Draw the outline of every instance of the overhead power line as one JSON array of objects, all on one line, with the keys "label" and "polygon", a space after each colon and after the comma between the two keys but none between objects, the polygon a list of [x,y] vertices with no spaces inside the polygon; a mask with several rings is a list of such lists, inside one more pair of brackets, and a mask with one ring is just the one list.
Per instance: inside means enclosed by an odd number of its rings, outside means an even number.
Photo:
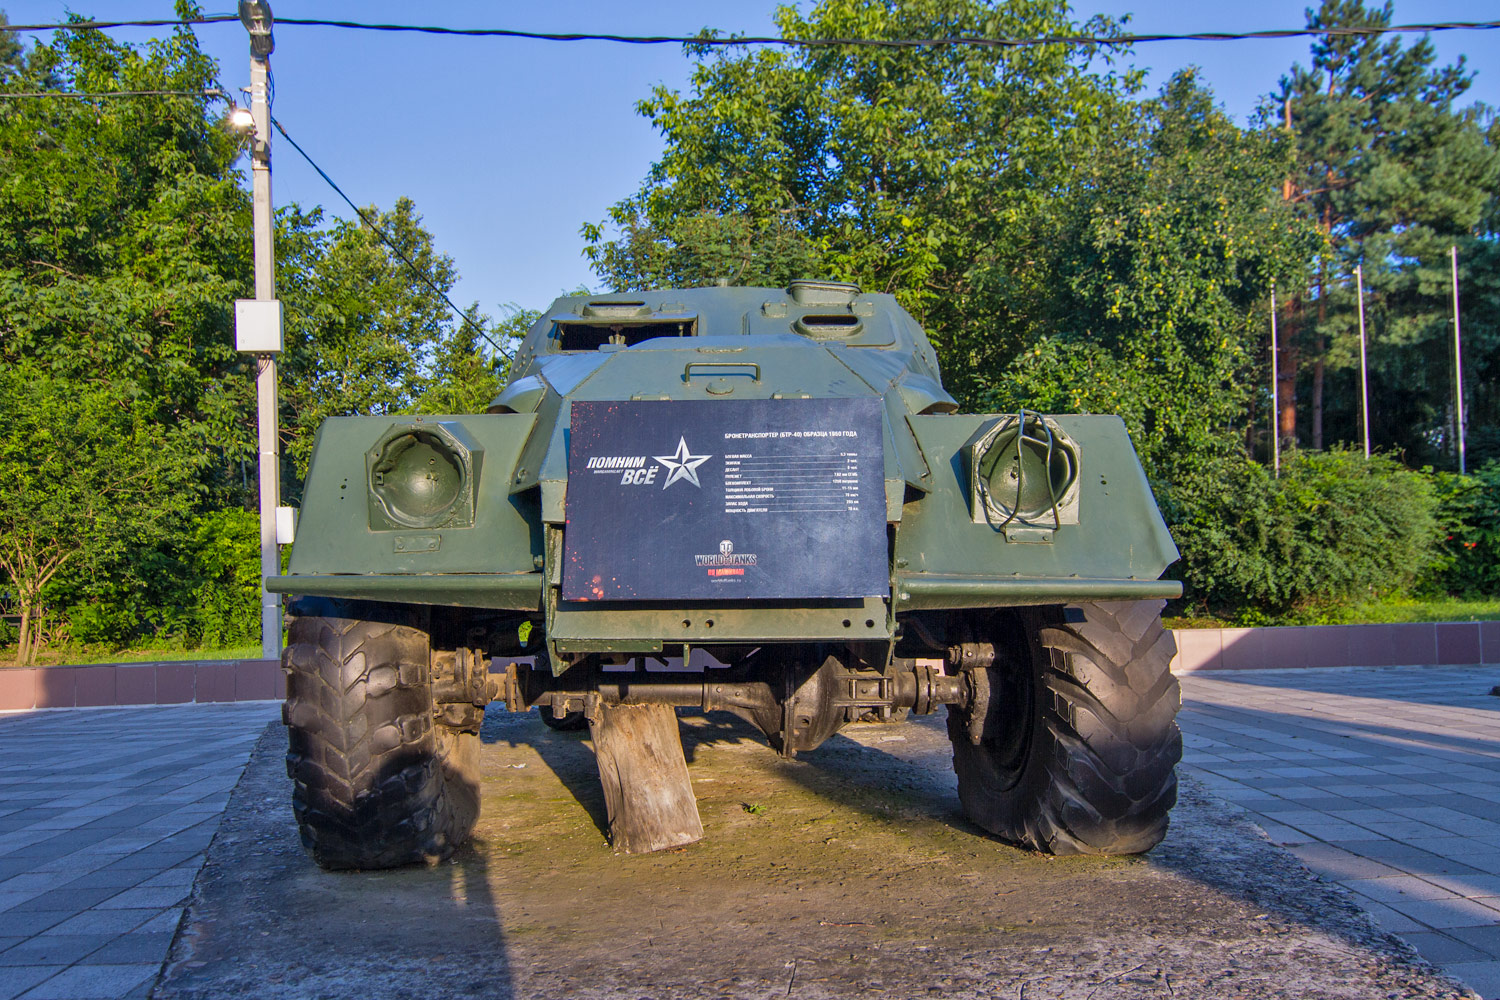
[{"label": "overhead power line", "polygon": [[[1019,48],[1049,45],[1121,46],[1155,42],[1263,40],[1326,36],[1372,36],[1396,33],[1422,33],[1446,31],[1500,29],[1500,21],[1457,21],[1411,24],[1262,30],[1249,32],[1208,32],[1099,35],[1060,35],[1020,38],[1000,38],[976,36],[949,36],[922,38],[787,38],[775,36],[721,36],[709,33],[685,36],[539,32],[497,28],[460,28],[440,26],[360,22],[343,20],[287,17],[277,19],[277,24],[387,32],[406,32],[465,37],[493,37],[558,42],[601,42],[641,45],[697,45],[716,48],[751,46],[772,46],[792,48],[860,47],[871,48],[939,48],[946,47]],[[201,18],[103,21],[85,20],[61,23],[2,26],[4,31],[19,32],[177,26],[238,22],[237,15],[214,15]]]},{"label": "overhead power line", "polygon": [[376,220],[372,218],[349,197],[338,185],[287,132],[280,122],[273,117],[271,123],[283,137],[358,216],[371,231],[410,269],[413,274],[443,300],[463,323],[472,323],[478,333],[501,355],[508,358],[513,355],[493,339],[480,324],[471,319],[430,277],[380,226]]},{"label": "overhead power line", "polygon": [[0,99],[23,98],[77,98],[81,99],[98,98],[174,96],[200,98],[227,98],[222,91],[215,89],[206,90],[130,90],[97,92],[59,91],[9,92],[0,91]]},{"label": "overhead power line", "polygon": [[177,18],[163,19],[122,20],[111,21],[89,19],[55,23],[27,24],[9,24],[0,26],[0,30],[15,32],[37,32],[57,30],[75,30],[106,29],[124,27],[171,27],[239,21],[238,15],[214,15],[197,18],[181,19]]},{"label": "overhead power line", "polygon": [[1301,37],[1319,35],[1371,35],[1388,33],[1500,28],[1500,22],[1452,22],[1363,28],[1297,29],[1273,30],[1244,33],[1145,34],[1109,36],[1068,35],[1010,39],[973,36],[949,36],[929,38],[850,38],[806,39],[771,36],[638,36],[609,34],[529,32],[509,29],[464,29],[430,26],[379,24],[335,20],[283,18],[280,23],[368,30],[487,37],[503,37],[560,42],[597,41],[630,44],[688,44],[721,47],[757,45],[806,48],[847,46],[885,48],[982,47],[1025,47],[1058,44],[1075,45],[1117,45],[1163,41],[1220,41]]}]

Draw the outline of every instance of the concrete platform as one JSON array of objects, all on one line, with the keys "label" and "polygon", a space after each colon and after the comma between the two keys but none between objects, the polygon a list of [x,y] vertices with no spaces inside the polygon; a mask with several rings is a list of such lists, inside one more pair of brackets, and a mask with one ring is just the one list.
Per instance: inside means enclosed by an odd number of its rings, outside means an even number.
[{"label": "concrete platform", "polygon": [[690,848],[648,856],[616,855],[601,836],[602,807],[591,753],[579,735],[552,733],[535,717],[491,711],[485,730],[485,815],[472,846],[430,870],[324,874],[300,850],[285,804],[284,733],[274,725],[263,737],[228,808],[155,996],[175,1000],[245,995],[268,998],[835,997],[1297,998],[1457,997],[1470,995],[1374,924],[1344,889],[1320,880],[1190,778],[1167,841],[1145,859],[1058,859],[1019,852],[984,836],[959,816],[945,730],[935,717],[896,727],[856,726],[798,764],[780,761],[738,719],[684,718],[684,736],[708,837]]},{"label": "concrete platform", "polygon": [[[12,765],[0,778],[0,998],[147,996],[179,923],[178,949],[157,996],[331,996],[553,996],[641,987],[633,996],[920,995],[1060,997],[1209,996],[1466,996],[1363,914],[1490,997],[1500,998],[1495,968],[1500,761],[1500,699],[1487,695],[1500,671],[1476,667],[1213,672],[1184,677],[1187,788],[1167,842],[1144,861],[1044,861],[989,842],[958,817],[944,735],[933,723],[851,729],[813,760],[784,766],[738,723],[686,731],[710,840],[683,853],[647,858],[615,857],[602,842],[602,802],[586,742],[497,711],[487,731],[487,815],[474,849],[433,870],[331,877],[314,869],[295,844],[278,750],[275,703],[31,712],[0,717],[0,757]],[[219,816],[258,736],[262,743],[220,831]],[[328,947],[328,960],[294,951],[307,934]],[[268,925],[278,905],[298,909],[287,932]],[[199,886],[187,923],[179,921],[194,876]],[[202,874],[204,848],[221,831]],[[325,912],[344,920],[319,930]]]}]

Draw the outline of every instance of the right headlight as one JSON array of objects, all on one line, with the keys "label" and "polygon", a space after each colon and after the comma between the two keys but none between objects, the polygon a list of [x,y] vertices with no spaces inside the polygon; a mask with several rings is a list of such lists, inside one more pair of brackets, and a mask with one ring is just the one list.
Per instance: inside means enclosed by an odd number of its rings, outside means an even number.
[{"label": "right headlight", "polygon": [[1006,530],[1009,538],[1011,528],[1054,529],[1064,524],[1078,524],[1078,503],[1080,457],[1078,447],[1052,419],[1030,411],[998,419],[973,445],[970,464],[974,520]]}]

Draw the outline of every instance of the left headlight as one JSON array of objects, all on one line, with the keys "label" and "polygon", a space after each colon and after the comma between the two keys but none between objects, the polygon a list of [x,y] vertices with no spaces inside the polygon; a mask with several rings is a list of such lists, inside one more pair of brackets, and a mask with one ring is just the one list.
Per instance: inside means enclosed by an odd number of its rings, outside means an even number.
[{"label": "left headlight", "polygon": [[415,528],[458,527],[472,524],[474,488],[482,450],[473,445],[460,424],[445,421],[427,422],[416,420],[391,426],[367,455],[372,528]]}]

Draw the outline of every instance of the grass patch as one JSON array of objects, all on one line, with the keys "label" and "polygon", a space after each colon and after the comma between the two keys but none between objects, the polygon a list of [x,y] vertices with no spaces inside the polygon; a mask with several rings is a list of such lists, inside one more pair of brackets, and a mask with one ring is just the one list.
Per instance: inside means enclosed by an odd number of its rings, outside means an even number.
[{"label": "grass patch", "polygon": [[[34,666],[171,661],[196,661],[258,659],[262,650],[258,644],[222,648],[186,650],[180,648],[152,648],[112,649],[105,647],[66,647],[44,649],[38,656]],[[0,649],[0,668],[14,666],[16,648],[14,644]]]},{"label": "grass patch", "polygon": [[1500,620],[1500,598],[1471,599],[1445,596],[1430,598],[1397,598],[1297,609],[1284,615],[1272,617],[1251,612],[1228,618],[1221,618],[1202,613],[1165,617],[1162,622],[1169,628],[1184,629],[1258,626],[1372,624]]}]

